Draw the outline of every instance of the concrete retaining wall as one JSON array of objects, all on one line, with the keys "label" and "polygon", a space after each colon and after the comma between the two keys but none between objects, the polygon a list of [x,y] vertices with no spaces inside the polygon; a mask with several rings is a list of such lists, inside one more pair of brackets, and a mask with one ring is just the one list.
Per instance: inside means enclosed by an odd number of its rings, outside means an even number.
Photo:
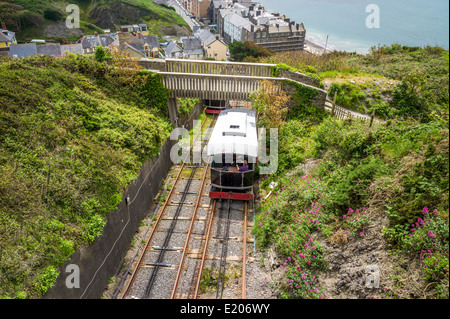
[{"label": "concrete retaining wall", "polygon": [[281,69],[279,75],[279,77],[289,78],[290,79],[301,83],[306,84],[317,87],[319,86],[320,80],[311,77],[305,74],[299,72],[295,72]]},{"label": "concrete retaining wall", "polygon": [[166,61],[163,59],[147,59],[143,58],[145,59],[140,59],[138,63],[144,69],[151,70],[155,71],[166,72],[167,68],[166,65]]},{"label": "concrete retaining wall", "polygon": [[[299,84],[310,88],[316,91],[317,95],[310,101],[310,104],[321,109],[324,109],[327,95],[327,91],[313,86],[302,83],[299,83]],[[292,97],[290,101],[288,107],[292,108],[296,106],[296,100],[297,90],[295,86],[288,83],[284,83],[283,85],[283,89],[286,93]]]},{"label": "concrete retaining wall", "polygon": [[[160,150],[160,155],[146,161],[142,167],[138,178],[124,191],[122,201],[116,209],[107,216],[107,222],[101,235],[88,247],[83,247],[71,257],[70,261],[59,267],[60,274],[55,284],[46,294],[43,299],[96,299],[100,298],[110,278],[117,274],[129,249],[132,238],[139,227],[140,222],[151,212],[153,201],[157,194],[172,165],[170,158],[170,150],[176,142],[168,139]],[[192,129],[193,120],[197,118],[203,109],[203,102],[194,108],[190,115],[180,119],[180,124],[184,125],[186,129]],[[80,288],[67,288],[66,279],[70,280],[73,275],[73,270],[66,272],[66,267],[73,264],[79,267]],[[130,200],[127,205],[127,196]]]}]

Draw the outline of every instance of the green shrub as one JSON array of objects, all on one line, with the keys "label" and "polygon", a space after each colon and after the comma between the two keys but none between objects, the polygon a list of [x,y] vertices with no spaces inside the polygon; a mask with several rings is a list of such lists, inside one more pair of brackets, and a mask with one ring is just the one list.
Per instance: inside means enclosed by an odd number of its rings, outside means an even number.
[{"label": "green shrub", "polygon": [[106,49],[100,46],[97,46],[95,52],[95,57],[97,61],[101,63],[107,60],[111,60],[112,58],[112,57],[108,49]]},{"label": "green shrub", "polygon": [[104,218],[98,215],[95,215],[90,218],[90,222],[87,225],[86,230],[84,235],[85,239],[88,243],[92,243],[101,233],[106,222]]},{"label": "green shrub", "polygon": [[59,271],[53,266],[48,266],[35,281],[34,286],[35,290],[41,295],[43,295],[53,286],[54,282],[58,276],[59,275]]},{"label": "green shrub", "polygon": [[365,205],[369,197],[368,187],[377,177],[387,173],[387,170],[384,162],[380,159],[372,157],[369,157],[362,160],[358,163],[349,164],[344,167],[337,170],[331,175],[327,182],[327,187],[329,190],[325,196],[324,206],[328,208],[332,211],[336,208],[341,212],[346,212],[349,207],[360,207]]},{"label": "green shrub", "polygon": [[422,97],[421,91],[425,84],[424,75],[416,72],[412,72],[401,82],[393,92],[393,96],[392,105],[397,109],[399,115],[415,115],[419,114],[426,115],[428,111],[428,104],[427,100]]},{"label": "green shrub", "polygon": [[56,10],[50,9],[45,9],[43,15],[45,19],[53,21],[57,21],[61,20],[63,16],[62,13]]},{"label": "green shrub", "polygon": [[425,275],[424,279],[431,281],[435,281],[442,280],[444,276],[448,275],[449,265],[449,260],[447,256],[443,254],[428,254],[430,255],[425,254],[424,261],[423,272],[424,270]]}]

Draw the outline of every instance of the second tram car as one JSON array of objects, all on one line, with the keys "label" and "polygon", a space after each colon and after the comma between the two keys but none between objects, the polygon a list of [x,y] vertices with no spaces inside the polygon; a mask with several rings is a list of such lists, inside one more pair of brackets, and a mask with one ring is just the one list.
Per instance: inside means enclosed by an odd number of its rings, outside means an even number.
[{"label": "second tram car", "polygon": [[245,201],[253,199],[253,184],[254,174],[258,153],[258,146],[256,120],[256,112],[244,109],[228,109],[220,112],[215,126],[208,144],[208,156],[212,157],[211,166],[211,183],[210,198],[223,199],[243,200]]},{"label": "second tram car", "polygon": [[220,112],[226,109],[230,108],[230,106],[228,101],[221,101],[209,100],[207,103],[205,112],[208,114],[220,114]]}]

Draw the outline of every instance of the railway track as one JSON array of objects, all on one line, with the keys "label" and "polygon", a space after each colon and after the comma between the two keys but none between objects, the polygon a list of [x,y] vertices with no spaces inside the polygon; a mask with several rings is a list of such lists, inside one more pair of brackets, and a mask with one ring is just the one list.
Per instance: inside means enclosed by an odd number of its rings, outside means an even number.
[{"label": "railway track", "polygon": [[[119,298],[160,299],[196,299],[200,297],[200,285],[205,267],[218,268],[220,276],[217,281],[217,291],[216,298],[222,298],[226,279],[226,268],[231,263],[242,263],[242,292],[237,298],[245,298],[245,269],[247,257],[246,248],[248,240],[246,234],[247,226],[247,203],[239,202],[209,200],[208,194],[210,182],[210,174],[209,163],[203,166],[182,164],[175,167],[177,173],[170,191],[164,204],[159,211],[157,219],[130,277],[127,281]],[[211,122],[213,127],[215,122],[213,118]],[[237,244],[242,248],[237,250]]]},{"label": "railway track", "polygon": [[[246,294],[246,263],[249,259],[247,246],[253,243],[251,239],[247,238],[247,228],[251,226],[247,222],[248,217],[254,213],[248,213],[248,206],[247,202],[228,200],[217,200],[215,203],[216,208],[214,213],[210,218],[214,221],[211,222],[208,231],[211,237],[207,238],[207,245],[204,249],[202,258],[203,268],[210,268],[209,272],[214,278],[213,283],[201,298],[231,299],[240,298],[245,300]],[[236,286],[226,294],[224,292],[227,280],[233,279],[233,277],[240,277],[239,287]],[[193,297],[198,298],[198,293]]]}]

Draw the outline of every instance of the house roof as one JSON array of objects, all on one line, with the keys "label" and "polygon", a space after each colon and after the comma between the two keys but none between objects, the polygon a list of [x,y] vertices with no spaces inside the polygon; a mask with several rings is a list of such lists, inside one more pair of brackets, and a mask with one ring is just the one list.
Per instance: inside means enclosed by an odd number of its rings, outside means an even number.
[{"label": "house roof", "polygon": [[225,20],[226,18],[229,22],[229,23],[234,25],[238,27],[242,27],[246,25],[250,25],[253,24],[252,22],[247,19],[244,18],[238,14],[234,12],[232,12],[227,15],[226,14]]},{"label": "house roof", "polygon": [[11,41],[7,36],[2,33],[0,33],[0,42],[9,42]]},{"label": "house roof", "polygon": [[29,43],[25,44],[12,44],[10,47],[10,56],[12,57],[16,56],[20,58],[25,57],[38,54],[37,53],[37,47],[36,43]]},{"label": "house roof", "polygon": [[115,36],[116,35],[106,34],[101,34],[96,36],[92,35],[84,36],[80,41],[82,45],[83,49],[94,48],[98,46],[107,47],[115,43],[116,42],[117,43]]},{"label": "house roof", "polygon": [[183,44],[183,48],[186,53],[190,55],[194,55],[203,54],[203,49],[200,41],[198,38],[191,36],[187,36],[189,37],[182,37],[181,40]]},{"label": "house roof", "polygon": [[76,54],[83,54],[83,49],[81,44],[71,44],[67,45],[61,45],[61,55],[65,55],[67,53],[65,52]]},{"label": "house roof", "polygon": [[61,54],[61,48],[60,44],[48,44],[44,45],[37,45],[37,54],[41,55],[60,56]]},{"label": "house roof", "polygon": [[128,42],[124,42],[124,43],[120,45],[120,51],[124,51],[124,50],[128,49],[132,50],[141,55],[144,57],[145,57],[144,45],[142,43],[138,43],[130,44]]},{"label": "house roof", "polygon": [[223,17],[221,18],[225,18],[225,16],[233,12],[232,9],[228,8],[224,8],[226,9],[220,9],[219,11],[219,15]]},{"label": "house roof", "polygon": [[5,30],[1,30],[0,35],[0,42],[11,42],[15,35],[15,33],[11,31]]},{"label": "house roof", "polygon": [[170,55],[172,52],[176,52],[177,51],[181,52],[183,51],[177,44],[173,42],[169,42],[169,43],[165,49],[165,51],[166,55]]},{"label": "house roof", "polygon": [[139,39],[139,34],[137,35],[132,35],[131,33],[127,33],[125,34],[121,34],[120,37],[120,42],[128,42],[129,44],[134,43],[143,43],[141,44],[147,43],[150,47],[154,48],[155,47],[159,48],[160,45],[159,42],[158,36],[154,35],[143,36],[141,33]]},{"label": "house roof", "polygon": [[158,36],[154,35],[151,35],[147,36],[143,36],[142,39],[152,47],[159,47],[159,41]]},{"label": "house roof", "polygon": [[196,35],[199,40],[206,46],[209,45],[217,40],[216,36],[213,34],[207,29],[200,29]]}]

